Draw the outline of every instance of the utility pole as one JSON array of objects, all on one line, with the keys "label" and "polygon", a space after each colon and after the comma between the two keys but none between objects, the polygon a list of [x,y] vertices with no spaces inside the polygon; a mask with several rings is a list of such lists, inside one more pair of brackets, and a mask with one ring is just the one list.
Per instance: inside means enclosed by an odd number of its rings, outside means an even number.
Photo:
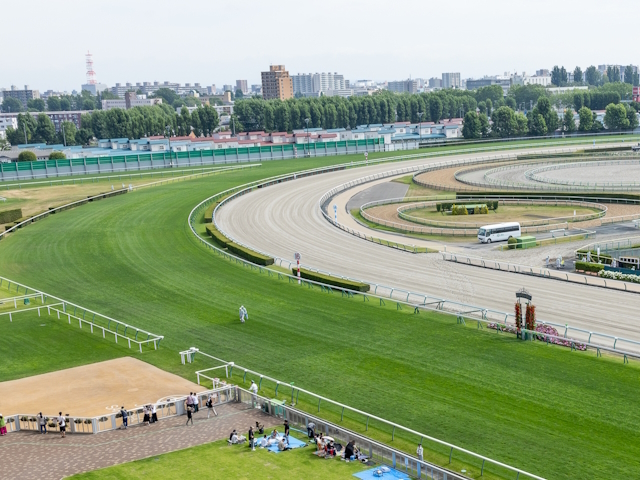
[{"label": "utility pole", "polygon": [[26,127],[25,123],[23,121],[23,128],[25,139],[25,145],[28,144],[27,138]]},{"label": "utility pole", "polygon": [[61,125],[63,134],[63,141],[65,148],[66,146],[66,136],[64,126],[64,121]]}]

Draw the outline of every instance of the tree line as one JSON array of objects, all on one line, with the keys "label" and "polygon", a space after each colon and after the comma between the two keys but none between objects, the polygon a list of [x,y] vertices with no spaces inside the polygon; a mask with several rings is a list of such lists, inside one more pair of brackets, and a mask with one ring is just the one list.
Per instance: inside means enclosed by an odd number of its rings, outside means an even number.
[{"label": "tree line", "polygon": [[608,66],[604,72],[600,72],[593,64],[584,71],[577,65],[573,71],[573,82],[568,82],[568,73],[564,66],[560,67],[556,65],[551,72],[551,83],[557,87],[571,85],[571,84],[582,85],[600,86],[609,83],[622,82],[637,87],[640,83],[640,76],[633,65],[627,65],[621,73],[619,66],[612,65]]},{"label": "tree line", "polygon": [[188,135],[192,132],[197,136],[210,136],[219,124],[218,114],[210,105],[201,106],[191,113],[185,106],[178,115],[170,105],[162,105],[135,107],[128,110],[119,109],[97,110],[81,116],[81,129],[77,130],[73,122],[63,122],[64,130],[56,133],[53,123],[46,114],[42,113],[35,117],[27,113],[18,115],[18,126],[16,130],[7,128],[7,138],[12,145],[25,144],[25,135],[28,143],[38,143],[76,145],[86,145],[94,138],[125,138],[134,139],[157,135]]}]

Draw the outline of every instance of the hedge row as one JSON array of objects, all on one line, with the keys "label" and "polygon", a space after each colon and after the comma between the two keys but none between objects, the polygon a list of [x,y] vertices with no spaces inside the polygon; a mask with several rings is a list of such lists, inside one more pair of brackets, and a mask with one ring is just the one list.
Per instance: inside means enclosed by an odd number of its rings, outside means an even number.
[{"label": "hedge row", "polygon": [[[330,285],[355,291],[366,292],[370,291],[370,285],[366,283],[352,281],[339,278],[314,272],[300,268],[300,274],[302,278]],[[297,268],[292,268],[293,275],[297,275]]]},{"label": "hedge row", "polygon": [[15,222],[22,217],[22,211],[19,207],[19,209],[7,210],[0,212],[0,224],[4,224],[8,223]]},{"label": "hedge row", "polygon": [[226,248],[226,247],[229,242],[229,240],[216,229],[214,225],[208,225],[207,224],[206,229],[210,236],[219,244],[223,247]]},{"label": "hedge row", "polygon": [[578,261],[576,262],[575,263],[575,269],[587,272],[596,272],[596,273],[604,269],[604,265],[603,264],[595,263],[591,263]]},{"label": "hedge row", "polygon": [[243,258],[259,265],[270,265],[274,263],[274,259],[270,257],[263,255],[232,242],[216,229],[214,225],[207,225],[206,229],[210,236],[221,246]]},{"label": "hedge row", "polygon": [[225,199],[230,195],[226,195],[211,203],[206,209],[204,215],[204,222],[207,223],[211,223],[212,221],[212,217],[214,209]]}]

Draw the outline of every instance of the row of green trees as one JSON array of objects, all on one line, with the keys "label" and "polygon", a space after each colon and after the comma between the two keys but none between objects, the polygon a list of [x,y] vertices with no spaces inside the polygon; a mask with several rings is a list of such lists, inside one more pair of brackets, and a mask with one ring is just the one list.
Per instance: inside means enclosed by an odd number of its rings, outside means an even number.
[{"label": "row of green trees", "polygon": [[129,110],[115,109],[106,111],[98,110],[81,115],[81,129],[78,131],[72,122],[63,122],[64,130],[56,134],[53,123],[46,114],[42,113],[35,118],[30,113],[18,114],[18,128],[15,130],[11,128],[7,129],[7,138],[12,145],[25,144],[25,134],[27,143],[64,143],[66,138],[66,145],[87,145],[92,138],[141,138],[146,136],[171,134],[176,135],[188,135],[192,132],[197,136],[210,136],[219,124],[218,113],[210,106],[199,107],[191,113],[184,106],[179,114],[170,106],[165,104],[145,107],[135,107]]},{"label": "row of green trees", "polygon": [[[640,78],[633,65],[627,65],[622,73],[618,66],[608,66],[604,73],[601,73],[595,66],[591,65],[586,69],[584,73],[580,67],[576,66],[573,72],[573,83],[578,85],[585,84],[595,86],[624,81],[624,83],[635,86],[640,85]],[[562,86],[571,85],[568,81],[568,73],[564,66],[560,67],[555,65],[551,73],[551,83],[556,86]]]},{"label": "row of green trees", "polygon": [[69,111],[76,110],[78,111],[85,110],[89,111],[101,108],[101,99],[119,98],[107,91],[106,91],[96,97],[92,96],[89,91],[83,91],[77,95],[49,96],[46,101],[43,99],[32,99],[27,102],[27,108],[25,109],[22,103],[18,100],[14,98],[5,98],[1,106],[3,112],[8,113],[17,113],[27,111],[39,112],[50,111]]},{"label": "row of green trees", "polygon": [[559,128],[566,133],[571,133],[577,130],[584,133],[601,131],[605,126],[612,131],[638,128],[638,119],[635,109],[628,105],[611,103],[605,107],[604,125],[597,119],[597,114],[585,105],[578,110],[579,126],[575,124],[573,109],[569,108],[565,109],[561,122],[557,113],[552,107],[548,98],[544,97],[539,99],[535,107],[525,115],[505,106],[494,110],[491,115],[491,125],[488,116],[484,113],[469,112],[465,115],[463,127],[463,136],[467,139],[520,137],[527,136],[542,136],[551,134]]},{"label": "row of green trees", "polygon": [[14,129],[10,127],[6,131],[7,140],[13,145],[24,144],[26,136],[26,143],[64,144],[66,139],[66,145],[76,145],[80,143],[84,143],[74,123],[66,121],[62,122],[60,132],[56,133],[55,127],[52,121],[46,114],[42,113],[35,117],[28,113],[18,115],[18,128]]}]

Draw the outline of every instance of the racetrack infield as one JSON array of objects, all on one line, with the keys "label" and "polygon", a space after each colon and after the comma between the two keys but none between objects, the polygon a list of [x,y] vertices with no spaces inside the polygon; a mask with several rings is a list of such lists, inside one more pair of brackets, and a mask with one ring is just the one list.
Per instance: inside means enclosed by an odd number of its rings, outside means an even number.
[{"label": "racetrack infield", "polygon": [[0,383],[0,410],[4,415],[25,414],[34,415],[40,412],[49,416],[56,415],[60,411],[71,416],[97,416],[112,413],[124,406],[129,409],[156,402],[163,397],[185,395],[192,391],[203,391],[202,387],[183,378],[131,357],[123,357],[116,359]]}]

